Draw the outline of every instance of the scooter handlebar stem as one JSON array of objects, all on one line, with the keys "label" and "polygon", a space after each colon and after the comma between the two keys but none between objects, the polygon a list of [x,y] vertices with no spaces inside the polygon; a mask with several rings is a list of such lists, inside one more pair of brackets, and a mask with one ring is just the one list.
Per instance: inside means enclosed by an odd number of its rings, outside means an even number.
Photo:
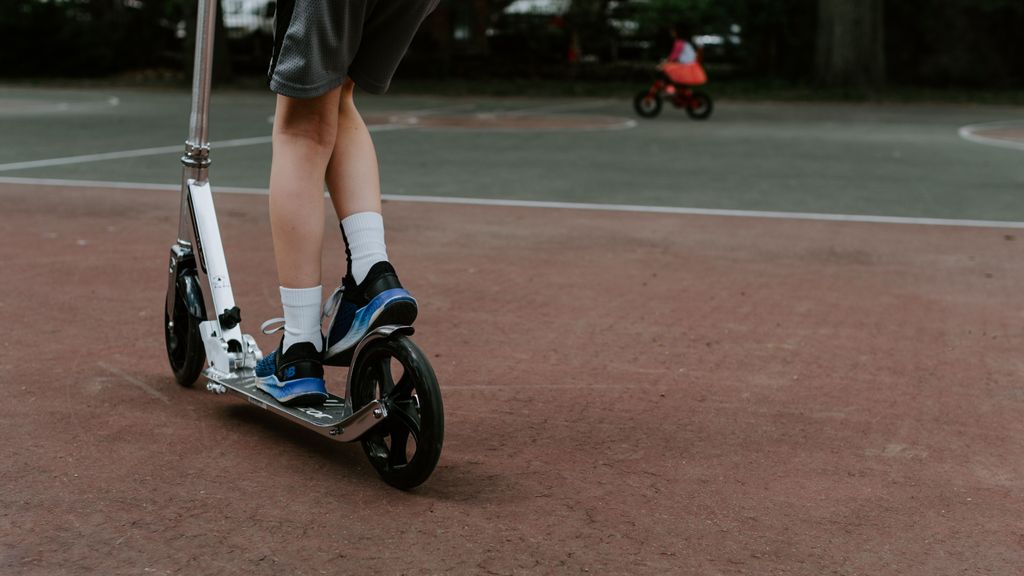
[{"label": "scooter handlebar stem", "polygon": [[208,130],[208,115],[212,76],[212,65],[217,4],[217,0],[198,0],[198,7],[195,50],[193,74],[192,105],[188,143],[194,147],[209,149]]}]

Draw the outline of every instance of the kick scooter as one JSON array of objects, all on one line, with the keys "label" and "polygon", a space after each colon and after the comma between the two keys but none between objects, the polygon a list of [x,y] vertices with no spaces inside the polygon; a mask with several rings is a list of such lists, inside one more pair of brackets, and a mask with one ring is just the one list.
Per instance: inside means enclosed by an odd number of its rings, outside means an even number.
[{"label": "kick scooter", "polygon": [[435,375],[423,352],[408,338],[414,332],[411,326],[387,325],[372,330],[355,346],[350,363],[344,398],[332,394],[321,407],[286,407],[258,388],[254,368],[262,354],[254,339],[241,331],[241,312],[235,302],[208,177],[210,158],[208,124],[214,28],[217,0],[199,0],[189,136],[181,161],[183,165],[178,239],[170,248],[169,276],[164,315],[166,353],[177,383],[190,388],[202,374],[207,380],[206,389],[217,394],[232,393],[261,408],[299,424],[330,439],[343,442],[360,441],[372,465],[387,483],[405,490],[423,483],[435,469],[443,443],[443,405]]}]

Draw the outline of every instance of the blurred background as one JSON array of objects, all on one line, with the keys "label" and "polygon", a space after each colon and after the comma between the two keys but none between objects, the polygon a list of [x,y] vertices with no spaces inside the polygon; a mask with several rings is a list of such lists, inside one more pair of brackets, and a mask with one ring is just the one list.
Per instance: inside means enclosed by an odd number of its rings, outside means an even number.
[{"label": "blurred background", "polygon": [[[625,94],[650,77],[652,65],[670,51],[669,26],[680,23],[704,50],[704,62],[719,95],[766,94],[806,90],[822,97],[862,98],[874,95],[940,91],[955,99],[992,93],[1016,101],[1024,81],[1021,32],[1024,28],[1024,0],[444,0],[419,33],[397,78],[396,88],[502,93]],[[6,48],[0,52],[0,76],[7,79],[96,78],[133,83],[188,83],[196,2],[192,0],[3,0],[0,4],[0,34]],[[222,83],[260,83],[270,55],[275,0],[221,0],[217,79]]]}]

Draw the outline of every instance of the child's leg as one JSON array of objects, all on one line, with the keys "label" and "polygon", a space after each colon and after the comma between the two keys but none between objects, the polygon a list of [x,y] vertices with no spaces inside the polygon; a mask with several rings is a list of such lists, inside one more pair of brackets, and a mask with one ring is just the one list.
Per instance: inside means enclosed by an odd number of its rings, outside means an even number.
[{"label": "child's leg", "polygon": [[353,101],[354,83],[349,79],[343,86],[339,100],[337,136],[331,158],[327,168],[326,179],[334,208],[345,236],[348,261],[347,273],[358,283],[362,282],[373,265],[387,260],[383,223],[381,215],[380,183],[377,157],[370,134]]},{"label": "child's leg", "polygon": [[353,95],[354,83],[348,79],[341,89],[338,105],[337,134],[331,158],[327,167],[326,180],[334,208],[339,220],[360,212],[370,212],[381,213],[380,184],[377,155],[369,132],[355,105]]},{"label": "child's leg", "polygon": [[416,302],[402,286],[387,256],[381,207],[379,174],[375,149],[368,130],[353,102],[353,85],[350,80],[343,86],[338,107],[338,133],[326,175],[327,184],[345,238],[348,261],[348,270],[343,281],[344,291],[335,291],[332,302],[336,311],[332,320],[327,340],[328,347],[323,360],[330,364],[346,365],[353,346],[372,328],[386,324],[412,325],[417,315]]},{"label": "child's leg", "polygon": [[273,153],[270,182],[270,213],[277,268],[280,285],[287,288],[306,288],[319,285],[321,281],[320,267],[323,236],[323,199],[324,174],[333,151],[338,127],[338,104],[340,89],[335,89],[323,96],[311,99],[300,99],[278,96],[273,133]]},{"label": "child's leg", "polygon": [[278,95],[273,133],[273,152],[270,183],[270,216],[285,324],[285,332],[278,350],[264,357],[256,366],[259,387],[284,404],[294,405],[319,404],[327,397],[322,368],[323,337],[321,331],[321,256],[324,231],[323,175],[333,150],[337,128],[338,97],[341,90],[337,89],[319,97],[304,100]]}]

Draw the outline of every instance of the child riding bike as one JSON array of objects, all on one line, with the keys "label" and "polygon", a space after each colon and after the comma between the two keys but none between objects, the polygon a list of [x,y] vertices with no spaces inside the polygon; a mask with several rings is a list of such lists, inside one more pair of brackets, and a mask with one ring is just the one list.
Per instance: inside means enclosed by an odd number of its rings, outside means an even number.
[{"label": "child riding bike", "polygon": [[688,40],[689,36],[679,34],[675,26],[670,31],[673,41],[673,48],[668,57],[659,64],[657,76],[649,88],[638,93],[634,99],[634,107],[639,116],[651,119],[661,113],[663,95],[669,97],[671,102],[675,107],[684,109],[692,119],[706,119],[711,115],[713,104],[711,98],[705,93],[692,89],[707,82],[707,76],[701,64],[701,52]]}]

